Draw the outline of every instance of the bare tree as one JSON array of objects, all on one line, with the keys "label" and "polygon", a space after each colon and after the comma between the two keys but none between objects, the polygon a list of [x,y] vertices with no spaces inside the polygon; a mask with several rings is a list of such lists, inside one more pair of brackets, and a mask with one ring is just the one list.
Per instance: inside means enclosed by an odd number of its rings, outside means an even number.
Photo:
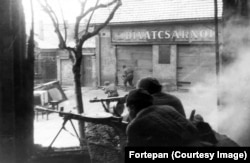
[{"label": "bare tree", "polygon": [[[81,73],[80,73],[82,61],[82,47],[85,41],[94,36],[98,34],[100,30],[104,28],[112,19],[115,13],[122,3],[121,0],[113,0],[109,2],[103,3],[99,2],[102,0],[97,0],[93,7],[86,8],[86,4],[88,0],[79,0],[79,4],[81,5],[81,10],[79,14],[76,19],[74,26],[74,39],[75,43],[74,47],[67,46],[67,29],[65,21],[63,17],[63,10],[62,13],[63,23],[64,28],[62,30],[60,27],[60,23],[58,17],[52,7],[47,0],[40,0],[39,2],[43,9],[49,16],[53,23],[55,31],[58,37],[59,43],[59,49],[63,49],[68,51],[73,65],[72,69],[74,76],[75,90],[77,110],[79,114],[84,112],[82,96],[81,87]],[[89,29],[91,20],[96,10],[103,8],[111,7],[112,9],[105,20],[90,32]],[[82,20],[87,20],[84,31],[80,31],[80,25]],[[80,127],[80,135],[84,135],[83,124]],[[81,35],[78,34],[81,33]]]}]

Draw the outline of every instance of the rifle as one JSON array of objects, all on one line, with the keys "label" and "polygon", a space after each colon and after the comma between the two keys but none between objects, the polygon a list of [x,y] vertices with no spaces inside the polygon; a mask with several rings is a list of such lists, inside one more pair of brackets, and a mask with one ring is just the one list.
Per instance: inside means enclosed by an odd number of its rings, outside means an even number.
[{"label": "rifle", "polygon": [[122,101],[125,103],[126,99],[126,96],[122,97],[115,97],[105,98],[99,99],[95,98],[91,100],[88,101],[92,103],[97,102],[112,102],[119,101],[117,102]]},{"label": "rifle", "polygon": [[[126,100],[127,95],[126,95],[122,97],[115,97],[105,98],[99,99],[95,98],[91,100],[89,100],[90,103],[99,102],[101,102],[103,107],[106,112],[110,113],[110,102],[118,102],[117,105],[119,104],[123,104],[127,101]],[[115,113],[115,115],[119,116],[119,113]],[[113,111],[116,112],[116,110]]]}]

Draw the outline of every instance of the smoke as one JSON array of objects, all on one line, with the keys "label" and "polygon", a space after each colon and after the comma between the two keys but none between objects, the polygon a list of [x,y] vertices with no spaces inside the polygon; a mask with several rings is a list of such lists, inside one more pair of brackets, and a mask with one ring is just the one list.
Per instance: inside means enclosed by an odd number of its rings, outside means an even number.
[{"label": "smoke", "polygon": [[240,144],[248,146],[250,145],[250,114],[250,71],[249,67],[250,59],[250,48],[246,48],[243,46],[239,46],[239,49],[237,49],[237,57],[233,63],[222,72],[220,79],[220,85],[219,83],[221,105],[218,116],[219,116],[218,123],[220,131],[224,132],[230,136],[236,141]]},{"label": "smoke", "polygon": [[[242,146],[250,146],[250,48],[247,47],[249,43],[250,34],[249,29],[242,26],[236,26],[231,23],[226,26],[223,32],[226,37],[224,37],[224,43],[227,46],[223,48],[224,53],[229,55],[229,57],[234,59],[227,67],[223,67],[219,77],[219,83],[216,82],[214,75],[207,75],[203,83],[200,83],[191,88],[191,91],[190,91],[192,98],[196,99],[198,107],[197,112],[201,114],[204,118],[213,128],[221,133],[225,134],[231,138]],[[219,99],[220,105],[217,105],[217,96]]]}]

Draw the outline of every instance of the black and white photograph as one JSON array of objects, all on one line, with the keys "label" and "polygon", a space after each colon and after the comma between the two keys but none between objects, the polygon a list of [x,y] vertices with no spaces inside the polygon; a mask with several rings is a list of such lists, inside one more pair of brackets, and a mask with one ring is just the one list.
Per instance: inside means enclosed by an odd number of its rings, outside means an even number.
[{"label": "black and white photograph", "polygon": [[[1,0],[0,9],[0,163],[123,163],[136,162],[142,159],[153,162],[183,159],[216,160],[247,160],[250,141],[250,1],[246,0]],[[227,149],[227,153],[219,150]],[[157,154],[151,151],[157,149]],[[211,149],[207,153],[204,149]]]}]

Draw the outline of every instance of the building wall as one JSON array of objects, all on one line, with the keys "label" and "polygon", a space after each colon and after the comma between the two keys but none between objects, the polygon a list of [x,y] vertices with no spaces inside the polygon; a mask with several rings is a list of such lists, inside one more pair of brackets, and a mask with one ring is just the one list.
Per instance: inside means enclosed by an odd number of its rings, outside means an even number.
[{"label": "building wall", "polygon": [[65,50],[58,50],[57,53],[57,80],[60,81],[60,84],[65,85],[72,85],[74,84],[73,79],[72,64],[69,58],[69,55],[67,51]]},{"label": "building wall", "polygon": [[83,56],[82,60],[81,73],[81,80],[82,86],[88,86],[93,87],[91,86],[96,86],[96,69],[95,71],[96,56],[92,53],[86,54],[86,52]]},{"label": "building wall", "polygon": [[[93,48],[85,48],[87,49],[83,49],[83,54],[81,72],[81,81],[82,86],[96,86],[96,61],[95,49]],[[66,50],[57,50],[57,80],[59,80],[62,85],[71,86],[75,85],[74,84],[74,76],[72,70],[72,63],[69,57],[68,51]],[[86,62],[90,62],[91,63],[86,63]]]},{"label": "building wall", "polygon": [[158,79],[161,83],[169,83],[172,87],[176,87],[176,74],[177,68],[176,70],[177,64],[177,46],[175,45],[171,45],[170,48],[170,63],[168,64],[159,64],[159,45],[153,45],[153,76]]},{"label": "building wall", "polygon": [[117,75],[117,80],[116,80],[118,85],[124,85],[123,81],[123,77],[124,73],[123,65],[134,70],[133,83],[134,84],[136,84],[138,80],[142,78],[152,76],[153,72],[152,55],[152,45],[128,45],[124,46],[124,45],[119,46],[117,44],[116,52],[117,59],[116,61],[117,63],[116,67]]},{"label": "building wall", "polygon": [[[111,82],[117,81],[117,76],[119,69],[116,56],[118,51],[114,47],[131,46],[138,47],[138,51],[140,45],[152,46],[152,61],[153,65],[152,76],[160,80],[161,83],[168,85],[172,89],[176,89],[178,86],[178,81],[177,76],[179,69],[178,64],[178,47],[182,45],[214,45],[214,25],[212,22],[206,21],[201,22],[197,21],[195,22],[188,22],[152,24],[123,25],[107,27],[101,31],[98,41],[97,48],[98,49],[97,53],[100,58],[96,61],[98,61],[97,66],[101,66],[97,70],[97,74],[99,74],[98,79],[101,83],[106,80],[113,81]],[[160,49],[165,46],[169,46],[169,51],[164,55],[165,51]],[[162,56],[166,58],[167,57],[166,63],[161,63]],[[129,51],[127,55],[131,55]]]},{"label": "building wall", "polygon": [[34,66],[35,74],[35,84],[45,83],[48,82],[53,81],[57,79],[57,63],[56,59],[57,53],[56,54],[57,49],[40,49],[36,54],[35,62]]},{"label": "building wall", "polygon": [[101,74],[100,79],[101,77],[100,83],[101,86],[105,80],[106,81],[115,82],[116,72],[116,48],[115,46],[111,44],[111,37],[110,28],[106,28],[100,32],[101,47],[100,52],[100,57],[101,63],[100,61],[101,69],[100,67]]}]

